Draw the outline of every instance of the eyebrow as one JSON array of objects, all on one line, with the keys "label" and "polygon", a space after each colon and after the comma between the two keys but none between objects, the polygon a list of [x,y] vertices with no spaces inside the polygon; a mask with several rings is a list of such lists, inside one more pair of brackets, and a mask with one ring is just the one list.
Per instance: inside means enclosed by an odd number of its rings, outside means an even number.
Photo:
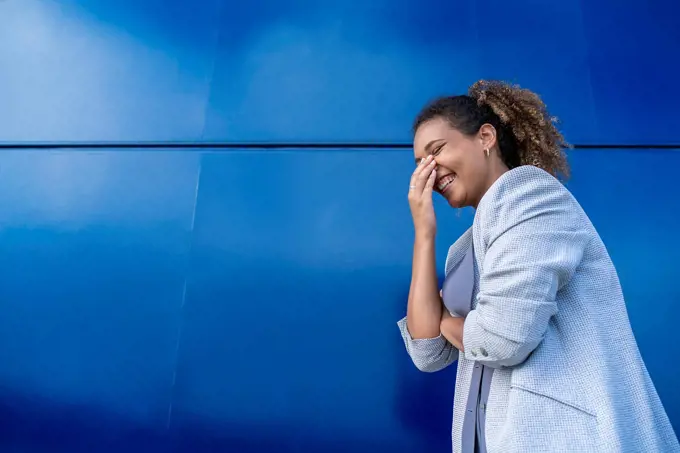
[{"label": "eyebrow", "polygon": [[[432,154],[432,148],[436,145],[444,142],[444,139],[435,139],[426,144],[424,148],[426,153],[428,154]],[[422,159],[423,158],[416,158],[415,161],[416,165],[419,165]]]},{"label": "eyebrow", "polygon": [[444,141],[443,139],[437,139],[430,141],[425,147],[425,151],[429,154],[431,154],[431,149],[434,145]]}]

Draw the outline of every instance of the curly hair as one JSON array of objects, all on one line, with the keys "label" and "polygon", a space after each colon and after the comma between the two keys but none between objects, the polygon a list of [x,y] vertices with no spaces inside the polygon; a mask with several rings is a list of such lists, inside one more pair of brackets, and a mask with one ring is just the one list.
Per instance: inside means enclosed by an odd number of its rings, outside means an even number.
[{"label": "curly hair", "polygon": [[469,89],[467,95],[441,97],[426,105],[418,115],[413,126],[414,132],[424,123],[435,118],[445,118],[450,125],[466,135],[473,136],[485,124],[491,124],[496,130],[497,138],[502,160],[510,169],[523,165],[532,165],[542,169],[560,179],[569,178],[570,170],[563,148],[570,147],[556,127],[557,119],[550,116],[544,103],[536,93],[501,81],[488,81],[482,80],[473,84]]}]

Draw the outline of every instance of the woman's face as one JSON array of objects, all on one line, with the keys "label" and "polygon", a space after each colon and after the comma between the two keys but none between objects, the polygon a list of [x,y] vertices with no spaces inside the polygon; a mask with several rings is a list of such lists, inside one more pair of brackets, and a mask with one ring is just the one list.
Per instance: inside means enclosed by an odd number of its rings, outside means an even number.
[{"label": "woman's face", "polygon": [[[467,136],[451,127],[444,118],[436,118],[422,124],[416,132],[414,140],[414,154],[417,162],[431,154],[435,157],[437,174],[434,190],[443,196],[451,206],[457,208],[469,206],[476,207],[483,195],[497,177],[493,178],[494,174],[495,160],[501,161],[493,150],[495,143],[495,129],[489,125],[484,125],[475,136]],[[486,156],[486,149],[490,150],[490,157]]]}]

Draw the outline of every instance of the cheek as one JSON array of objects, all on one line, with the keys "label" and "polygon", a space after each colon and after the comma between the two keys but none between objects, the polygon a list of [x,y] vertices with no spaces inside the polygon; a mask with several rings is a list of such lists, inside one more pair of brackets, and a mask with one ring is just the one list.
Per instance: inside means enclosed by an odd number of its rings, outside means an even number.
[{"label": "cheek", "polygon": [[471,156],[467,159],[461,165],[462,171],[464,174],[465,178],[469,180],[468,182],[474,183],[475,180],[482,179],[486,169],[485,161]]},{"label": "cheek", "polygon": [[456,155],[446,155],[437,160],[437,164],[442,174],[452,172],[459,173],[463,171],[465,166],[465,161]]}]

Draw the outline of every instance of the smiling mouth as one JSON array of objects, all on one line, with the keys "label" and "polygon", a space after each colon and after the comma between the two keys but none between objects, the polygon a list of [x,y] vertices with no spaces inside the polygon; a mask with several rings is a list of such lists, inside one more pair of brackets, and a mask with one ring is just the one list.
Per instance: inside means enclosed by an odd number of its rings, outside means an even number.
[{"label": "smiling mouth", "polygon": [[455,174],[450,174],[440,178],[437,182],[436,187],[439,192],[442,193],[453,183],[456,178]]}]

